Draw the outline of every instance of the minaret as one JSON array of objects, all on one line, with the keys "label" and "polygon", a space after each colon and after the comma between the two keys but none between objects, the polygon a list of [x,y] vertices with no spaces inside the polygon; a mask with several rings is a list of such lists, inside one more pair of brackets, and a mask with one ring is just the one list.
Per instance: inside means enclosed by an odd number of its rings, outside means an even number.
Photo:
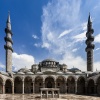
[{"label": "minaret", "polygon": [[6,51],[6,72],[12,72],[12,54],[13,50],[12,46],[13,44],[12,37],[11,24],[10,17],[10,13],[8,13],[8,18],[7,19],[5,31],[6,35],[7,36],[3,39],[5,39],[6,45],[4,45],[4,47]]},{"label": "minaret", "polygon": [[94,39],[94,36],[91,35],[95,32],[94,31],[92,27],[92,23],[91,18],[89,13],[87,28],[86,37],[87,37],[86,41],[86,45],[87,45],[86,49],[85,49],[87,53],[87,71],[93,71],[93,50],[95,46],[93,43]]}]

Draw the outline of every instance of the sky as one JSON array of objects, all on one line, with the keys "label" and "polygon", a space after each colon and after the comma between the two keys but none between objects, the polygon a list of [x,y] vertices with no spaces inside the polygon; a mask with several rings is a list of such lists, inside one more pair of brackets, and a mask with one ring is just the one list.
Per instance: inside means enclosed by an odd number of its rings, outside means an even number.
[{"label": "sky", "polygon": [[94,71],[99,70],[100,70],[100,27],[99,29],[100,23],[100,16],[99,18],[100,12],[100,0],[0,0],[0,70],[5,70],[5,52],[4,47],[5,43],[4,38],[6,34],[5,34],[4,30],[6,26],[6,22],[8,14],[8,11],[10,11],[11,22],[13,37],[12,35],[13,43],[13,47],[14,51],[12,55],[13,69],[15,71],[20,69],[21,68],[25,67],[30,69],[32,64],[37,64],[43,60],[48,58],[52,58],[56,61],[58,61],[62,64],[66,64],[68,67],[68,69],[75,67],[78,68],[83,71],[86,71],[86,54],[85,50],[86,46],[85,42],[86,38],[87,23],[88,17],[90,12],[93,25],[95,39],[94,42],[95,46],[94,53]]}]

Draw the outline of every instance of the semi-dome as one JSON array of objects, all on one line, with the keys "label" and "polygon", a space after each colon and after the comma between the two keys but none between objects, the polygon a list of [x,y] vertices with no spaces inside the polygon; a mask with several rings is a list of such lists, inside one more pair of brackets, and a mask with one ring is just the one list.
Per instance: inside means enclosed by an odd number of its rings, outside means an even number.
[{"label": "semi-dome", "polygon": [[27,68],[20,68],[22,69],[18,70],[18,72],[22,72],[27,73],[25,72],[29,72],[31,71]]}]

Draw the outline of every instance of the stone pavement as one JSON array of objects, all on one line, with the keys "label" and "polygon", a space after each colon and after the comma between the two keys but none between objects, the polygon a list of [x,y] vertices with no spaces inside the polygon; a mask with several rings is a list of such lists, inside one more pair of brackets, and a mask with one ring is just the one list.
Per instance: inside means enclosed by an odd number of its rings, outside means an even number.
[{"label": "stone pavement", "polygon": [[0,94],[0,100],[100,100],[100,97],[86,96],[80,95],[68,94],[60,95],[60,98],[59,99],[55,98],[54,99],[52,98],[44,99],[40,99],[40,94],[24,94],[26,95],[18,94],[13,94],[15,95],[9,94]]}]

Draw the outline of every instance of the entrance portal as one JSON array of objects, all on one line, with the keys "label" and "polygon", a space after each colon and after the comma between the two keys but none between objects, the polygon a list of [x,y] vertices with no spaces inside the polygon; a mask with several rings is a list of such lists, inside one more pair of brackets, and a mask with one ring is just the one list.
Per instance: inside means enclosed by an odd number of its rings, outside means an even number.
[{"label": "entrance portal", "polygon": [[45,82],[46,86],[44,87],[49,88],[54,88],[55,87],[54,80],[52,77],[47,77],[45,80]]},{"label": "entrance portal", "polygon": [[47,84],[47,88],[52,88],[52,83],[49,81]]}]

